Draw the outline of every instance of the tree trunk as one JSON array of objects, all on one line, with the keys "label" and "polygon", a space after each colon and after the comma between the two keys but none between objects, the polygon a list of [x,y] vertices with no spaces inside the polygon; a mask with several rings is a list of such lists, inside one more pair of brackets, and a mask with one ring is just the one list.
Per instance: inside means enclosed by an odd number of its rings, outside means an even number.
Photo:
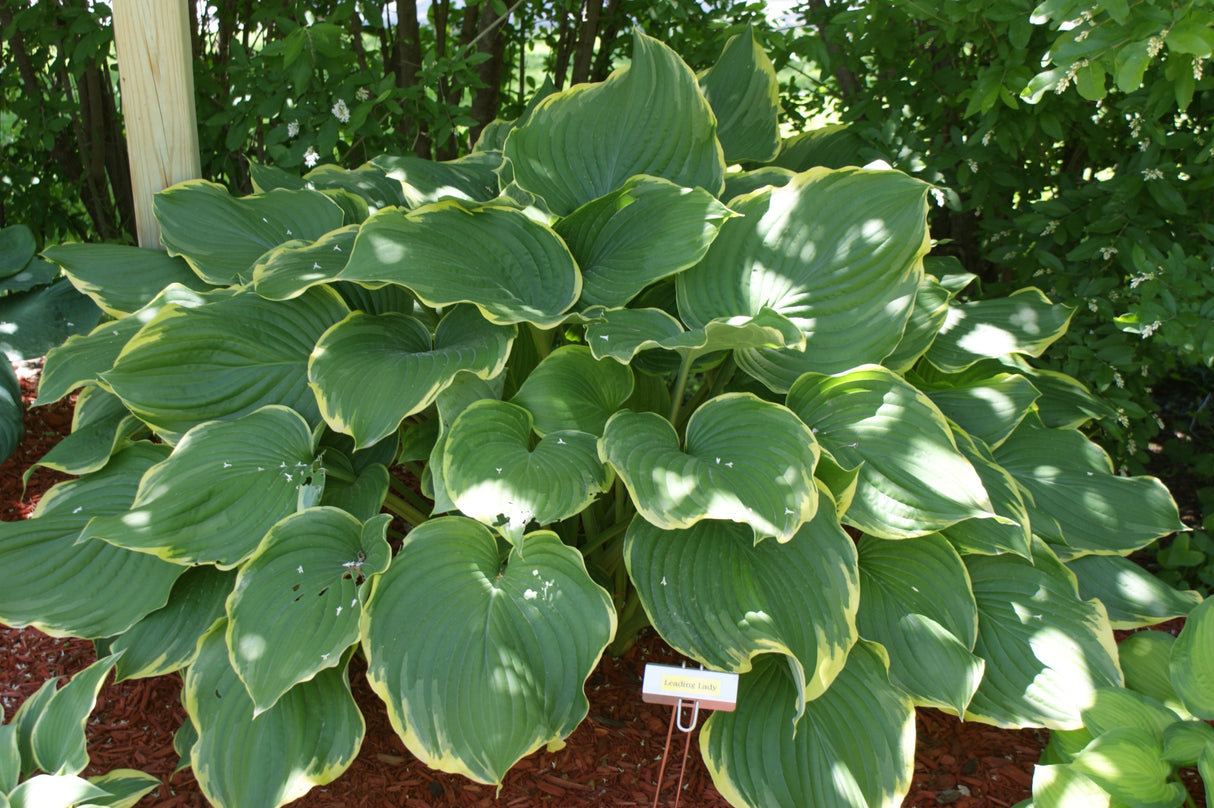
[{"label": "tree trunk", "polygon": [[[423,58],[418,20],[416,0],[396,0],[397,24],[394,54],[396,58],[394,68],[397,87],[408,91],[407,96],[415,94],[419,89],[418,73],[421,68]],[[404,138],[414,137],[410,149],[416,154],[428,157],[432,151],[430,137],[425,122],[407,113],[398,123],[397,131]],[[405,102],[406,110],[410,104],[410,98],[406,97]]]},{"label": "tree trunk", "polygon": [[583,83],[589,80],[592,62],[602,9],[602,0],[584,0],[582,21],[579,29],[576,48],[573,61],[573,70],[571,78],[571,85]]},{"label": "tree trunk", "polygon": [[476,72],[482,84],[473,94],[470,115],[477,122],[470,131],[470,137],[474,142],[486,126],[497,117],[501,99],[501,84],[504,65],[504,55],[508,38],[505,33],[506,19],[497,19],[491,3],[485,2],[481,8],[479,28],[480,32],[476,38],[478,52],[490,54],[490,58],[475,67]]}]

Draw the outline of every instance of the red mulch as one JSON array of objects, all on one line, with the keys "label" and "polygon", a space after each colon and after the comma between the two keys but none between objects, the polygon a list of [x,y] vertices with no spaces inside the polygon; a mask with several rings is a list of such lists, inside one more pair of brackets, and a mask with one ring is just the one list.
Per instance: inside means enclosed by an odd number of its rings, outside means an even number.
[{"label": "red mulch", "polygon": [[[641,676],[645,662],[676,663],[680,660],[655,633],[645,632],[637,646],[620,658],[605,657],[586,683],[591,713],[558,752],[539,751],[511,769],[496,800],[493,788],[427,769],[413,758],[391,728],[381,703],[370,689],[357,658],[350,668],[353,691],[367,722],[367,735],[356,762],[333,784],[316,788],[292,805],[298,808],[507,808],[653,805],[670,710],[640,701]],[[961,808],[1007,808],[1030,796],[1031,771],[1047,738],[1044,730],[1009,731],[959,720],[934,710],[919,710],[914,779],[903,808],[951,805]],[[105,686],[88,727],[91,775],[115,768],[137,768],[162,779],[162,786],[139,803],[137,808],[203,808],[207,805],[188,769],[174,775],[177,759],[172,747],[173,734],[186,717],[179,701],[180,678],[167,676]],[[95,659],[91,642],[50,638],[33,629],[18,630],[0,626],[0,702],[8,716],[48,677],[73,674]],[[40,495],[62,477],[42,468],[35,472],[23,497],[20,475],[70,429],[72,401],[26,411],[26,438],[16,454],[0,466],[0,520],[25,518]],[[720,808],[729,805],[715,789],[695,747],[684,775],[681,805]],[[664,777],[661,806],[673,806],[684,740],[676,732]],[[33,399],[37,367],[26,367],[22,385],[26,405]]]}]

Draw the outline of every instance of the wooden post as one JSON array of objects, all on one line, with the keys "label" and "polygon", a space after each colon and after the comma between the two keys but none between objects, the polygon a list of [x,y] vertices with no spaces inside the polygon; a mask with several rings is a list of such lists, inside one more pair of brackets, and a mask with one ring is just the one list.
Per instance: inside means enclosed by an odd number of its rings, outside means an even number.
[{"label": "wooden post", "polygon": [[173,184],[201,176],[195,107],[190,31],[189,0],[114,0],[112,9],[115,41],[119,66],[122,110],[124,114],[139,246],[160,248],[160,230],[152,211],[153,194]]}]

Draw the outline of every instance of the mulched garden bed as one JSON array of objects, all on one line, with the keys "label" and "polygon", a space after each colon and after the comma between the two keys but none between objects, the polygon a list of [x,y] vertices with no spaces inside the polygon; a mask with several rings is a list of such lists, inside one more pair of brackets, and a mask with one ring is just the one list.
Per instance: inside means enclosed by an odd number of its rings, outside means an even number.
[{"label": "mulched garden bed", "polygon": [[[412,757],[390,727],[384,707],[370,689],[357,658],[351,667],[351,687],[367,721],[367,734],[356,762],[338,779],[291,804],[296,808],[501,808],[620,806],[653,806],[671,710],[641,702],[641,678],[645,663],[680,664],[681,660],[658,636],[646,631],[633,649],[617,659],[606,655],[586,683],[591,712],[559,751],[535,753],[512,768],[495,799],[495,789],[426,768]],[[951,805],[961,808],[1007,808],[1030,796],[1031,772],[1049,734],[1038,730],[1008,731],[955,718],[934,710],[918,711],[914,781],[903,808]],[[189,769],[174,773],[179,761],[172,747],[173,734],[186,717],[179,701],[181,682],[175,675],[106,685],[88,726],[91,775],[117,768],[137,768],[162,779],[161,787],[138,803],[138,808],[205,808],[206,804]],[[71,428],[71,400],[31,410],[39,365],[32,363],[19,368],[26,410],[26,437],[15,455],[0,466],[0,520],[25,519],[41,494],[63,477],[43,468],[36,470],[23,494],[21,475]],[[90,642],[51,638],[33,629],[18,630],[0,626],[0,702],[8,716],[49,677],[73,674],[96,659]],[[716,791],[696,749],[687,758],[680,805],[725,808],[728,804]],[[676,731],[665,770],[659,805],[673,806],[685,741]]]}]

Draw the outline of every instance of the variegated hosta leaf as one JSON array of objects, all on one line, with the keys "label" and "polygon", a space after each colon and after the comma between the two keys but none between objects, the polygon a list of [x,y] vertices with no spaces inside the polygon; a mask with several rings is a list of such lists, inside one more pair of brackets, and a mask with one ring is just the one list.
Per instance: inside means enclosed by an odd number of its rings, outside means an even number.
[{"label": "variegated hosta leaf", "polygon": [[965,557],[979,613],[979,634],[974,653],[986,660],[986,672],[965,718],[1005,727],[1043,726],[1061,731],[1082,726],[1081,711],[1093,704],[1096,688],[1123,684],[1116,648],[1106,613],[1099,601],[1083,601],[1078,596],[1074,577],[1041,542],[1035,542],[1032,562],[1012,555]]},{"label": "variegated hosta leaf", "polygon": [[817,515],[787,543],[754,542],[752,532],[744,525],[720,521],[702,521],[685,530],[663,530],[635,517],[625,537],[624,560],[650,621],[671,647],[711,668],[743,673],[751,670],[753,660],[761,654],[784,654],[799,694],[794,719],[800,716],[806,704],[824,693],[841,670],[857,637],[855,615],[860,598],[855,545],[839,526],[830,497],[821,498]]},{"label": "variegated hosta leaf", "polygon": [[411,156],[383,155],[373,158],[368,165],[380,171],[400,184],[405,203],[410,209],[449,198],[477,202],[486,202],[498,195],[498,179],[495,169],[498,162],[483,154],[466,156],[456,160],[439,162]]},{"label": "variegated hosta leaf", "polygon": [[1128,554],[1167,534],[1183,529],[1174,500],[1159,479],[1144,476],[1129,478],[1115,475],[1106,452],[1075,429],[1048,429],[1031,413],[995,452],[995,458],[1030,496],[1026,498],[1035,534],[1054,544],[1054,550],[1066,559],[1088,554]]},{"label": "variegated hosta leaf", "polygon": [[1037,357],[1066,331],[1073,309],[1065,306],[1052,304],[1039,289],[1028,288],[1019,290],[1008,297],[973,301],[950,307],[948,318],[926,356],[927,360],[945,372],[960,372],[982,359],[1016,353]]},{"label": "variegated hosta leaf", "polygon": [[78,396],[73,415],[72,431],[36,462],[28,467],[22,479],[26,484],[37,468],[44,467],[78,476],[97,471],[105,465],[113,454],[137,435],[146,436],[148,431],[145,425],[131,414],[116,396],[96,386],[87,386]]},{"label": "variegated hosta leaf", "polygon": [[1008,370],[1026,376],[1041,394],[1036,403],[1037,414],[1045,425],[1051,428],[1079,428],[1095,419],[1115,419],[1118,411],[1106,401],[1092,394],[1081,382],[1060,372],[1033,367],[1019,355],[1012,355],[988,363],[1000,370]]},{"label": "variegated hosta leaf", "polygon": [[886,368],[868,365],[832,377],[808,372],[794,384],[787,397],[788,407],[813,429],[815,435],[840,463],[850,468],[861,466],[856,497],[843,520],[871,535],[893,539],[927,535],[966,519],[994,517],[990,499],[975,468],[957,448],[949,424],[927,396]]},{"label": "variegated hosta leaf", "polygon": [[347,266],[335,279],[370,284],[395,283],[409,288],[426,306],[437,307],[466,302],[475,304],[489,321],[502,325],[530,322],[544,329],[557,325],[581,294],[582,282],[578,267],[564,242],[548,226],[535,222],[517,209],[447,200],[404,213],[396,209],[379,212],[363,224]]},{"label": "variegated hosta leaf", "polygon": [[541,436],[557,431],[573,430],[601,436],[606,422],[632,395],[634,387],[634,374],[626,363],[596,358],[586,346],[570,345],[555,350],[530,373],[511,401],[526,408],[534,418],[534,430]]},{"label": "variegated hosta leaf", "polygon": [[688,421],[683,449],[672,425],[660,415],[623,410],[612,416],[599,443],[599,454],[621,476],[641,516],[659,528],[684,529],[703,519],[720,519],[747,524],[753,529],[755,541],[771,536],[786,542],[818,511],[818,492],[813,476],[820,450],[811,431],[786,408],[748,394],[738,393],[715,397],[695,411]]},{"label": "variegated hosta leaf", "polygon": [[225,621],[220,621],[201,639],[197,659],[187,668],[182,698],[198,736],[191,752],[192,770],[206,799],[216,808],[243,808],[247,806],[279,807],[304,795],[314,786],[332,782],[354,761],[365,733],[365,724],[351,694],[345,666],[330,668],[291,689],[270,709],[254,717],[254,705],[231,665],[224,637]]},{"label": "variegated hosta leaf", "polygon": [[106,773],[88,778],[90,783],[103,789],[110,797],[97,803],[104,808],[133,808],[142,797],[160,788],[162,784],[159,778],[141,771],[130,769],[112,769]]},{"label": "variegated hosta leaf", "polygon": [[38,716],[30,737],[34,759],[39,769],[51,775],[75,775],[81,773],[89,764],[85,732],[86,723],[94,708],[97,696],[106,678],[116,663],[116,657],[111,655],[96,661],[72,676],[71,680],[51,696]]},{"label": "variegated hosta leaf", "polygon": [[995,462],[992,454],[985,444],[975,440],[962,430],[954,428],[953,433],[957,446],[974,467],[992,503],[994,513],[1003,518],[973,518],[964,520],[941,530],[941,534],[962,554],[996,554],[1011,552],[1026,558],[1031,558],[1032,526],[1028,509],[1021,490],[1012,476]]},{"label": "variegated hosta leaf", "polygon": [[722,145],[726,162],[730,164],[745,161],[765,162],[775,158],[781,145],[778,121],[780,115],[779,84],[774,67],[767,55],[754,38],[753,30],[748,26],[744,33],[733,36],[726,43],[717,63],[699,76],[700,86],[718,121],[718,136]]},{"label": "variegated hosta leaf", "polygon": [[914,761],[915,730],[913,705],[908,696],[888,681],[886,656],[880,646],[861,640],[854,645],[845,667],[824,694],[808,704],[800,721],[793,722],[798,693],[787,667],[776,657],[760,657],[753,671],[741,676],[736,712],[715,712],[701,730],[700,749],[718,791],[738,808],[898,808],[910,786]]},{"label": "variegated hosta leaf", "polygon": [[673,275],[695,264],[702,258],[724,221],[733,214],[703,188],[689,189],[657,177],[637,176],[631,178],[619,189],[585,204],[553,226],[555,230],[569,246],[583,273],[582,305],[623,306],[653,282]]},{"label": "variegated hosta leaf", "polygon": [[498,375],[504,366],[518,328],[487,323],[474,306],[457,306],[441,321],[433,336],[422,322],[405,314],[389,313],[376,316],[354,311],[323,334],[317,343],[308,366],[308,378],[316,394],[323,417],[332,429],[352,436],[358,449],[371,446],[396,430],[403,419],[432,405],[438,395],[462,371],[485,379]]},{"label": "variegated hosta leaf", "polygon": [[440,393],[436,401],[439,424],[439,432],[430,453],[429,460],[424,469],[422,482],[423,492],[434,501],[433,515],[455,510],[443,478],[443,454],[450,426],[462,411],[477,401],[484,399],[500,400],[505,374],[490,380],[484,380],[470,374],[456,375],[450,386]]},{"label": "variegated hosta leaf", "polygon": [[466,515],[496,528],[515,545],[522,543],[524,530],[533,522],[541,526],[572,516],[586,508],[597,495],[610,488],[611,478],[598,455],[595,435],[572,430],[552,431],[532,447],[532,416],[523,406],[485,399],[470,406],[450,426],[443,457],[443,478],[454,503]]},{"label": "variegated hosta leaf", "polygon": [[1025,376],[1009,373],[1000,373],[993,376],[970,377],[966,373],[947,380],[919,385],[943,414],[972,436],[993,448],[997,447],[1009,436],[1028,413],[1040,394]]},{"label": "variegated hosta leaf", "polygon": [[660,348],[698,357],[715,351],[779,347],[804,348],[805,335],[792,321],[771,309],[765,308],[753,317],[741,315],[710,321],[701,328],[686,331],[674,317],[659,309],[647,308],[636,309],[620,308],[605,311],[587,327],[586,334],[590,349],[597,358],[610,357],[626,365],[642,350]]},{"label": "variegated hosta leaf", "polygon": [[919,358],[928,350],[946,319],[953,294],[935,276],[925,273],[916,292],[915,301],[902,336],[895,350],[882,360],[881,364],[902,375],[915,366]]},{"label": "variegated hosta leaf", "polygon": [[332,289],[315,288],[290,301],[276,302],[248,293],[187,310],[175,305],[167,306],[129,341],[110,371],[101,375],[132,412],[171,442],[204,421],[239,417],[265,405],[278,404],[295,409],[311,423],[319,423],[320,417],[314,394],[308,385],[307,360],[322,333],[350,312]]},{"label": "variegated hosta leaf", "polygon": [[1068,764],[1055,764],[1047,765],[1037,764],[1034,768],[1032,784],[1032,801],[1026,808],[1117,808],[1121,804],[1114,801],[1110,795],[1095,783]]},{"label": "variegated hosta leaf", "polygon": [[76,543],[91,517],[126,512],[134,498],[141,475],[166,455],[168,448],[140,442],[118,453],[103,470],[78,479],[58,484],[43,497],[33,519],[0,523],[0,622],[13,627],[33,626],[52,636],[105,637],[122,632],[150,612],[164,605],[175,580],[186,570],[149,555],[98,542]]},{"label": "variegated hosta leaf", "polygon": [[578,85],[549,96],[536,106],[529,119],[510,133],[503,148],[516,184],[542,197],[553,212],[564,217],[582,205],[620,188],[628,179],[641,173],[663,178],[683,187],[701,187],[714,197],[722,189],[725,164],[716,136],[717,122],[690,69],[671,49],[636,30],[631,65],[616,70],[605,82]]},{"label": "variegated hosta leaf", "polygon": [[590,579],[580,554],[549,531],[530,534],[503,564],[495,538],[485,526],[460,516],[432,519],[408,533],[391,569],[375,581],[362,621],[363,646],[368,662],[368,681],[387,705],[391,724],[412,753],[432,768],[459,773],[479,782],[498,783],[512,765],[544,744],[567,736],[588,712],[583,685],[616,630],[616,618],[609,595]]},{"label": "variegated hosta leaf", "polygon": [[977,637],[978,613],[965,568],[959,555],[940,535],[932,535],[894,542],[864,535],[858,544],[861,597],[857,623],[861,637],[883,644],[890,656],[890,680],[913,697],[917,704],[935,707],[962,716],[983,676],[984,662],[972,653]]},{"label": "variegated hosta leaf", "polygon": [[6,797],[0,797],[0,804],[6,808],[71,808],[78,805],[92,806],[110,796],[106,791],[83,778],[76,776],[56,776],[45,774],[38,774],[22,782]]},{"label": "variegated hosta leaf", "polygon": [[295,513],[273,525],[252,557],[240,568],[235,587],[226,604],[228,619],[226,637],[231,662],[254,703],[254,717],[268,710],[293,686],[341,663],[344,652],[358,641],[365,580],[386,570],[392,553],[385,538],[389,514],[381,514],[364,524],[341,509],[317,507]]},{"label": "variegated hosta leaf", "polygon": [[1189,713],[1202,720],[1214,720],[1214,667],[1209,663],[1214,657],[1214,599],[1208,598],[1190,612],[1173,648],[1169,668],[1172,685]]},{"label": "variegated hosta leaf", "polygon": [[355,238],[360,230],[359,226],[351,225],[330,232],[311,242],[296,240],[289,241],[265,253],[254,264],[251,275],[254,289],[258,295],[269,299],[283,300],[295,297],[311,286],[327,282],[341,273],[349,260]]},{"label": "variegated hosta leaf", "polygon": [[141,308],[172,284],[179,284],[198,291],[209,289],[209,285],[197,277],[185,261],[161,250],[114,244],[62,244],[49,247],[42,253],[44,257],[60,266],[75,288],[92,298],[105,313],[115,318],[120,318]]},{"label": "variegated hosta leaf", "polygon": [[772,164],[796,171],[803,171],[815,167],[836,168],[866,164],[871,160],[870,149],[853,124],[833,124],[807,131],[785,140],[780,153]]},{"label": "variegated hosta leaf", "polygon": [[338,478],[331,473],[326,473],[326,482],[320,505],[340,508],[365,521],[381,511],[390,488],[390,474],[383,464],[371,464],[359,471],[352,481]]},{"label": "variegated hosta leaf", "polygon": [[154,212],[161,229],[161,238],[170,256],[183,256],[197,275],[210,284],[221,286],[246,283],[251,280],[253,263],[265,252],[292,239],[315,240],[344,224],[342,209],[322,193],[311,190],[275,190],[264,194],[235,198],[223,186],[203,180],[190,180],[173,186],[157,194],[153,201]]},{"label": "variegated hosta leaf", "polygon": [[38,397],[34,403],[34,407],[56,401],[82,385],[97,382],[103,372],[109,370],[129,340],[166,305],[172,303],[187,308],[199,307],[208,300],[229,295],[222,291],[205,296],[188,287],[176,284],[166,288],[133,316],[100,324],[87,335],[73,335],[62,344],[51,349],[47,354],[39,384]]},{"label": "variegated hosta leaf", "polygon": [[307,188],[328,191],[345,191],[362,198],[372,212],[385,207],[406,204],[400,182],[389,177],[385,171],[371,164],[348,170],[332,164],[322,164],[301,177],[276,167],[250,162],[250,173],[254,188],[259,193],[278,188],[298,189]]},{"label": "variegated hosta leaf", "polygon": [[216,563],[222,570],[234,567],[252,554],[267,531],[276,521],[320,499],[324,479],[323,470],[316,461],[316,449],[310,428],[297,412],[273,404],[234,421],[207,422],[186,433],[170,456],[146,472],[130,510],[92,519],[80,539],[101,539],[114,545],[152,554],[177,564]]},{"label": "variegated hosta leaf", "polygon": [[1127,629],[1145,627],[1187,614],[1203,600],[1199,592],[1177,590],[1155,576],[1139,564],[1118,556],[1103,556],[1090,555],[1068,561],[1067,566],[1077,578],[1080,594],[1084,599],[1097,598],[1106,606],[1113,629]]},{"label": "variegated hosta leaf", "polygon": [[796,176],[796,172],[787,169],[769,165],[745,171],[730,171],[726,177],[725,188],[719,197],[723,200],[728,201],[740,196],[754,192],[767,186],[780,187],[788,183]]},{"label": "variegated hosta leaf", "polygon": [[726,221],[702,262],[676,276],[679,311],[688,327],[699,327],[716,318],[756,314],[766,306],[789,318],[804,331],[809,348],[803,352],[786,349],[759,349],[737,352],[738,366],[774,391],[785,392],[804,371],[833,373],[868,363],[877,363],[893,352],[901,340],[923,274],[922,259],[929,247],[926,223],[927,185],[898,171],[836,170],[815,169],[799,175],[782,188],[761,190],[731,202],[732,209],[744,215]]},{"label": "variegated hosta leaf", "polygon": [[1183,804],[1187,795],[1185,786],[1173,779],[1173,768],[1162,756],[1162,743],[1148,731],[1134,727],[1116,727],[1098,736],[1070,762],[1071,768],[1089,779],[1120,803],[1147,808],[1174,808]]},{"label": "variegated hosta leaf", "polygon": [[224,572],[208,565],[199,565],[188,569],[176,580],[166,606],[150,613],[114,640],[110,647],[113,653],[122,653],[116,668],[116,680],[151,677],[172,673],[189,664],[196,655],[199,640],[217,620],[225,616],[224,604],[235,583],[235,572]]}]

